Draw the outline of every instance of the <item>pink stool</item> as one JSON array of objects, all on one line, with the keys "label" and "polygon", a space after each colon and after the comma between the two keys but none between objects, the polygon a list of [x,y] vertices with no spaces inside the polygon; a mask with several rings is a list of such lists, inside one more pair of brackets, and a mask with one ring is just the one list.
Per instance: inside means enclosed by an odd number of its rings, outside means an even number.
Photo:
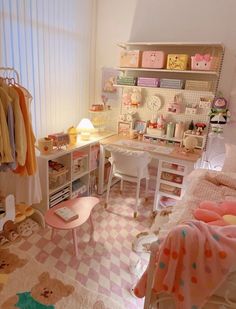
[{"label": "pink stool", "polygon": [[[65,201],[50,209],[45,213],[45,218],[46,224],[53,228],[52,229],[51,240],[54,237],[55,229],[66,230],[72,230],[73,242],[74,247],[75,255],[78,256],[78,251],[77,240],[76,229],[84,223],[90,218],[91,230],[91,236],[94,230],[91,214],[92,209],[99,203],[99,199],[95,197],[82,197],[80,198],[72,199]],[[69,222],[65,222],[54,213],[54,211],[60,208],[65,206],[70,208],[79,215],[78,219]]]}]

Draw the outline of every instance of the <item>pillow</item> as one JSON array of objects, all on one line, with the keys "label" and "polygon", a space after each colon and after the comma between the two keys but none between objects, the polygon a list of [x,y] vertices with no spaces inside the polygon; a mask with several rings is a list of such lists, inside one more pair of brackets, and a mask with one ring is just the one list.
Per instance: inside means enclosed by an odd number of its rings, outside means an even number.
[{"label": "pillow", "polygon": [[236,145],[232,144],[225,144],[225,147],[226,151],[224,163],[222,169],[223,172],[236,172]]}]

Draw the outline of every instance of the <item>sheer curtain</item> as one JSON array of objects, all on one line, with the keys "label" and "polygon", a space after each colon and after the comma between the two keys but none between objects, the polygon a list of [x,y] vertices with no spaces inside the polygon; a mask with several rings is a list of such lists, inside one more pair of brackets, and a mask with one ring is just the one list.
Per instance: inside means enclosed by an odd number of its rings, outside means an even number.
[{"label": "sheer curtain", "polygon": [[33,127],[37,137],[64,130],[73,125],[77,125],[80,119],[88,114],[91,76],[91,62],[92,30],[94,22],[94,0],[0,0],[0,66],[14,67],[20,73],[20,83],[29,90],[33,97],[31,110]]}]

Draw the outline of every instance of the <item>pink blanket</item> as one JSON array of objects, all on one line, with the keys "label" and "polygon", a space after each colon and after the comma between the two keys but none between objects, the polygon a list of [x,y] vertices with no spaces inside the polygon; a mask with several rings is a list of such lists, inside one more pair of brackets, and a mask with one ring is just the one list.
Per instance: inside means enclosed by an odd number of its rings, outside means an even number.
[{"label": "pink blanket", "polygon": [[236,226],[226,226],[222,227],[210,226],[203,222],[193,220],[174,227],[163,240],[155,253],[155,268],[150,270],[150,264],[135,287],[134,292],[137,297],[145,297],[147,281],[147,275],[154,273],[154,278],[152,288],[154,293],[167,292],[172,294],[175,300],[177,309],[198,309],[202,307],[206,301],[214,292],[224,280],[236,262]]}]

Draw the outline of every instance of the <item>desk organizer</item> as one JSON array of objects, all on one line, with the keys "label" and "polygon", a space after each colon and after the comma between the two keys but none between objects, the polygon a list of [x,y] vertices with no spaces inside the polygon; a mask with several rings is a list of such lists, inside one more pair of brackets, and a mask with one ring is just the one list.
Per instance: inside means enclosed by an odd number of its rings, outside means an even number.
[{"label": "desk organizer", "polygon": [[165,64],[165,58],[166,60],[165,53],[162,51],[144,51],[142,55],[142,67],[145,68],[154,68],[159,69],[164,68]]},{"label": "desk organizer", "polygon": [[159,87],[160,83],[160,79],[158,78],[141,77],[140,77],[138,77],[137,85],[139,86],[150,87]]},{"label": "desk organizer", "polygon": [[167,61],[167,69],[172,70],[185,70],[187,69],[188,59],[188,55],[186,54],[168,54]]},{"label": "desk organizer", "polygon": [[141,52],[138,50],[129,50],[127,51],[121,51],[120,56],[120,67],[136,67],[136,68],[140,66]]},{"label": "desk organizer", "polygon": [[150,128],[148,126],[147,130],[147,134],[150,135],[155,136],[153,137],[157,136],[155,137],[161,137],[165,134],[165,130],[164,129]]}]

